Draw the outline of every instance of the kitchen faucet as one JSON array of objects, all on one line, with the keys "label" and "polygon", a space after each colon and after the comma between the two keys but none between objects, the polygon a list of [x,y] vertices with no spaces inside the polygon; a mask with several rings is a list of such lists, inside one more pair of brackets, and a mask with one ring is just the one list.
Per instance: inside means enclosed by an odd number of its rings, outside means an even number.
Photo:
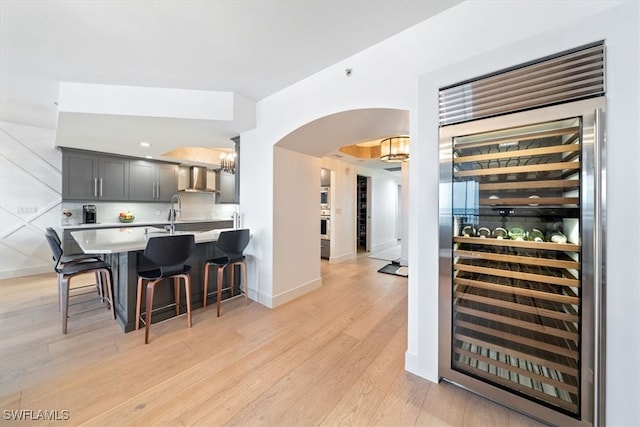
[{"label": "kitchen faucet", "polygon": [[[175,223],[176,215],[178,212],[181,216],[181,199],[178,194],[174,194],[171,198],[171,207],[169,213],[170,226],[169,227],[170,234],[174,234],[175,232]],[[178,204],[178,209],[175,209],[175,204],[176,200]]]}]

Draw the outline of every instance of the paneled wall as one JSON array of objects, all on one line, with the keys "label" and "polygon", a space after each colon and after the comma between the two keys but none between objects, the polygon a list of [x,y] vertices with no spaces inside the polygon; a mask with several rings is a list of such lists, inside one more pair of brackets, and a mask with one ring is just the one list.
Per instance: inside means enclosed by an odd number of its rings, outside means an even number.
[{"label": "paneled wall", "polygon": [[0,278],[5,278],[35,274],[52,271],[51,252],[44,238],[44,229],[48,226],[60,224],[61,206],[61,153],[54,148],[55,130],[46,129],[5,122],[0,122]]}]

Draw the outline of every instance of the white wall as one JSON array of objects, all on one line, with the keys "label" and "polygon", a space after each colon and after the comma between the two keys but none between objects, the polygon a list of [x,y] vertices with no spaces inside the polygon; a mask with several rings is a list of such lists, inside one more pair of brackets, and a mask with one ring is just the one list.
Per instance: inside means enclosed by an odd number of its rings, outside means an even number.
[{"label": "white wall", "polygon": [[[271,298],[270,306],[277,306],[321,286],[320,268],[319,189],[320,163],[319,159],[275,146],[274,151],[274,205],[281,208],[274,210],[274,248],[279,249],[274,251],[273,294],[265,297]],[[308,254],[308,257],[300,257],[299,253]]]},{"label": "white wall", "polygon": [[[261,186],[272,174],[270,148],[291,131],[318,118],[342,111],[361,108],[395,108],[409,110],[411,115],[412,154],[410,177],[409,225],[412,237],[409,242],[409,336],[406,368],[434,381],[438,379],[437,350],[437,276],[438,248],[432,232],[437,228],[438,193],[437,84],[421,79],[420,93],[422,101],[418,107],[418,76],[447,77],[452,83],[464,74],[471,77],[601,39],[606,39],[608,51],[608,111],[609,138],[618,137],[616,149],[609,153],[609,169],[609,247],[607,272],[609,285],[607,419],[609,425],[640,425],[640,413],[637,405],[627,405],[629,396],[640,396],[640,377],[633,361],[640,357],[640,347],[636,309],[638,302],[637,276],[634,270],[638,262],[638,251],[629,240],[614,246],[612,238],[622,236],[630,215],[638,211],[638,197],[629,197],[629,191],[638,188],[638,169],[634,164],[638,157],[638,36],[639,12],[637,3],[588,1],[578,2],[496,2],[474,1],[466,2],[298,83],[258,103],[258,127],[241,138],[249,147],[242,150],[242,162],[257,166],[250,177],[244,176],[242,186],[243,208],[252,225],[265,234],[257,246],[265,257],[260,259],[258,280],[264,289],[269,289],[273,265],[266,251],[279,251],[269,231],[271,220],[276,233],[277,211],[281,209]],[[353,68],[352,77],[345,79],[344,68]],[[303,261],[309,254],[299,253]],[[243,204],[248,199],[252,208]],[[475,57],[481,60],[469,63]]]},{"label": "white wall", "polygon": [[0,122],[0,265],[0,279],[51,272],[53,268],[50,250],[44,238],[45,227],[61,224],[61,153],[54,148],[55,130],[34,127],[6,122]]},{"label": "white wall", "polygon": [[314,289],[321,285],[320,267],[319,204],[318,197],[320,168],[324,167],[333,171],[332,190],[332,230],[331,234],[332,248],[331,262],[355,257],[355,212],[356,176],[360,174],[371,177],[372,228],[371,233],[372,248],[380,248],[395,243],[395,228],[398,178],[387,172],[350,164],[338,160],[326,158],[322,159],[274,146],[274,204],[273,231],[273,277],[271,294],[261,293],[258,299],[270,307],[278,306]]},{"label": "white wall", "polygon": [[406,162],[402,164],[401,175],[402,188],[401,195],[401,202],[402,210],[400,214],[401,230],[400,236],[402,241],[401,246],[401,255],[400,264],[404,266],[408,266],[409,252],[409,242],[410,238],[409,229],[409,215],[410,207],[409,203],[410,199],[410,186],[409,182],[410,176],[410,162]]}]

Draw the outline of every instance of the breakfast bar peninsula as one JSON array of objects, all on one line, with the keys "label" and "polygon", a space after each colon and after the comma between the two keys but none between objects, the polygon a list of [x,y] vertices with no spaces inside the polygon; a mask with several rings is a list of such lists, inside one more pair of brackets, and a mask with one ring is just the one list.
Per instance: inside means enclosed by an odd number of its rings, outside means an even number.
[{"label": "breakfast bar peninsula", "polygon": [[[166,230],[153,227],[123,227],[106,229],[91,229],[71,232],[71,234],[84,253],[101,255],[106,262],[111,265],[113,273],[114,299],[117,320],[125,332],[135,329],[137,274],[138,270],[148,270],[155,267],[143,254],[148,240],[155,237],[161,238],[171,234]],[[172,234],[193,234],[195,238],[196,248],[186,262],[191,267],[191,301],[192,309],[203,305],[203,287],[204,265],[207,259],[225,256],[216,246],[219,234],[228,229],[216,229],[208,231],[176,231]],[[154,299],[154,308],[165,307],[167,308],[154,313],[154,322],[166,319],[175,315],[175,309],[171,306],[175,300],[172,286],[159,286],[156,291]],[[184,314],[186,297],[182,295],[180,299],[182,306],[180,312]]]}]

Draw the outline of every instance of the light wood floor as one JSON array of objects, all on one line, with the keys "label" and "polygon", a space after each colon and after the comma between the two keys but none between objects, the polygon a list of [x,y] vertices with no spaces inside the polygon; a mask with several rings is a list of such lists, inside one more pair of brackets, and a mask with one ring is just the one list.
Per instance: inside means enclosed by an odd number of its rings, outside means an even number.
[{"label": "light wood floor", "polygon": [[[61,335],[54,274],[0,281],[0,410],[68,410],[69,425],[170,425],[314,426],[361,425],[410,426],[421,425],[466,426],[520,426],[539,425],[535,421],[446,383],[434,384],[404,371],[407,330],[407,279],[376,272],[386,262],[362,256],[352,261],[333,265],[322,262],[323,288],[273,310],[251,301],[247,307],[240,298],[224,304],[222,316],[216,319],[215,306],[194,310],[193,327],[188,330],[184,316],[152,326],[150,344],[144,346],[144,330],[123,334],[105,308],[70,318],[68,335]],[[0,424],[11,424],[4,417]],[[14,424],[27,425],[23,420]]]}]

